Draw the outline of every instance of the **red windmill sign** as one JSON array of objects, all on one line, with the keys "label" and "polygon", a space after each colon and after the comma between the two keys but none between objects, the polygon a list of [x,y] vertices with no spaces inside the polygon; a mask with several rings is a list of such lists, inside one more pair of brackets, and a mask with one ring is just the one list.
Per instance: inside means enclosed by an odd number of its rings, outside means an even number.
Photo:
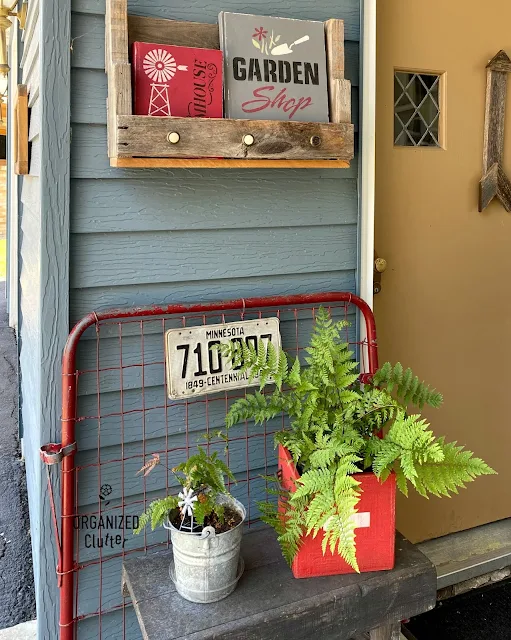
[{"label": "red windmill sign", "polygon": [[174,116],[183,117],[223,117],[222,55],[221,51],[184,47],[160,45],[136,42],[133,45],[133,77],[135,92],[135,114],[166,117]]}]

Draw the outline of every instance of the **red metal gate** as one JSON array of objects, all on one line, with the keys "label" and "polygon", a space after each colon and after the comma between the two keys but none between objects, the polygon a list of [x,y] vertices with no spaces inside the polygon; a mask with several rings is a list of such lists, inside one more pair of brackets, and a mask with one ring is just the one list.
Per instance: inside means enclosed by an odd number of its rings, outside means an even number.
[{"label": "red metal gate", "polygon": [[[280,318],[283,347],[293,355],[299,354],[307,342],[317,308],[323,304],[334,316],[348,319],[351,325],[346,331],[346,340],[356,348],[362,375],[372,375],[378,367],[375,321],[371,309],[361,298],[348,293],[319,293],[315,294],[245,299],[216,303],[108,310],[87,315],[71,331],[64,351],[62,369],[62,443],[42,448],[41,456],[47,464],[62,463],[62,486],[60,524],[60,541],[55,511],[54,517],[58,543],[58,576],[60,591],[60,640],[74,640],[78,621],[94,619],[98,624],[94,637],[113,636],[102,627],[102,618],[114,611],[123,611],[122,631],[116,637],[126,637],[126,604],[120,593],[120,565],[127,554],[141,553],[170,546],[167,534],[147,532],[139,538],[123,532],[133,524],[133,513],[143,511],[152,494],[162,497],[169,487],[169,466],[186,455],[195,445],[191,438],[207,433],[212,438],[200,440],[199,447],[225,447],[224,440],[215,442],[214,430],[221,426],[230,401],[246,394],[241,390],[184,400],[168,400],[164,367],[164,334],[170,328],[276,316]],[[256,427],[245,424],[230,432],[227,453],[236,468],[237,482],[235,489],[247,506],[249,527],[258,521],[254,500],[264,498],[266,487],[261,475],[271,473],[276,460],[272,444],[272,434],[285,423],[283,415],[281,420]],[[156,480],[137,477],[133,470],[142,468],[154,453],[166,462]],[[361,312],[365,325],[364,341],[356,339],[357,312]],[[104,528],[119,521],[123,526],[112,525],[113,533],[104,536]],[[87,593],[86,604],[80,601],[82,591]],[[114,588],[107,588],[113,578]]]}]

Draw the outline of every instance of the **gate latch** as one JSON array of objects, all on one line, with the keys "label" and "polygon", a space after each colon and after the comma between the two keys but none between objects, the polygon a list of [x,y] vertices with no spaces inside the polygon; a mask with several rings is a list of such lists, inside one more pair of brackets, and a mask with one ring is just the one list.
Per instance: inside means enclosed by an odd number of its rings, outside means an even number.
[{"label": "gate latch", "polygon": [[62,444],[50,443],[41,447],[40,450],[40,456],[43,463],[50,465],[59,464],[65,456],[66,457],[76,451],[77,447],[76,442],[62,448]]}]

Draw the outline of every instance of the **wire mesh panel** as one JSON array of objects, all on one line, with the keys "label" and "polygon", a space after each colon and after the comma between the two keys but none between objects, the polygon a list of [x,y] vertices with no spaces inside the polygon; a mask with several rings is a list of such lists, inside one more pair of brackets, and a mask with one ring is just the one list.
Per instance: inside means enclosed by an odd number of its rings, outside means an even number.
[{"label": "wire mesh panel", "polygon": [[[165,371],[165,334],[170,329],[270,318],[279,318],[283,349],[293,358],[297,356],[303,361],[318,308],[323,303],[334,319],[346,319],[345,338],[352,348],[363,372],[373,373],[377,365],[374,319],[366,303],[350,294],[339,293],[228,302],[218,305],[200,305],[162,309],[120,310],[88,316],[72,331],[64,359],[63,384],[63,446],[76,441],[76,453],[63,459],[62,533],[62,566],[58,567],[62,582],[61,613],[61,638],[141,638],[140,631],[128,601],[124,599],[120,590],[122,562],[127,555],[148,553],[170,547],[169,534],[163,527],[153,532],[149,528],[136,537],[132,532],[138,517],[153,500],[175,492],[179,485],[171,469],[200,448],[223,455],[237,480],[229,483],[229,490],[247,508],[247,527],[259,525],[258,501],[267,499],[267,482],[264,477],[277,471],[277,460],[272,439],[276,431],[286,427],[286,416],[282,415],[261,425],[246,421],[227,431],[227,442],[216,433],[225,426],[225,416],[232,402],[251,391],[244,389],[173,400],[169,399]],[[357,340],[358,310],[363,310],[368,339]],[[148,462],[157,458],[160,462],[148,476],[137,473]]]}]

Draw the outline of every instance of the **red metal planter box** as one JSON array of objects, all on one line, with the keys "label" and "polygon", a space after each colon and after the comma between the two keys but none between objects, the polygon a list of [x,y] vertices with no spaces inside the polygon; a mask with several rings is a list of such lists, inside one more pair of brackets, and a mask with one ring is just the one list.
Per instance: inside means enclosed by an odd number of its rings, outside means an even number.
[{"label": "red metal planter box", "polygon": [[[381,483],[372,472],[358,474],[357,478],[361,483],[362,494],[358,507],[356,537],[357,556],[360,572],[366,572],[392,569],[394,565],[395,523],[395,501],[396,485],[395,474],[391,475],[385,483]],[[311,534],[305,538],[293,562],[292,569],[295,578],[304,578],[351,573],[355,572],[339,555],[331,553],[329,548],[323,556],[322,547],[322,537],[319,533],[314,539]],[[283,488],[290,491],[295,491],[295,482],[300,476],[289,452],[283,447],[279,445],[279,469]]]}]

